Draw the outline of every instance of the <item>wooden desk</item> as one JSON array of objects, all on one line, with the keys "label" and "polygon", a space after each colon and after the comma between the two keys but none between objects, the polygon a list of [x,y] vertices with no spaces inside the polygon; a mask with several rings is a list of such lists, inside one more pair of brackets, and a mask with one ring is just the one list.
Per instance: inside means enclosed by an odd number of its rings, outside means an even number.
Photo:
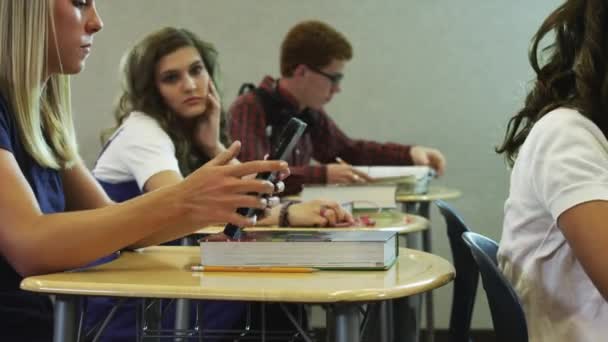
[{"label": "wooden desk", "polygon": [[[346,230],[369,230],[392,231],[396,232],[402,237],[408,234],[426,230],[429,225],[428,219],[418,215],[408,214],[392,209],[385,209],[378,213],[377,209],[365,210],[355,210],[354,215],[367,215],[376,221],[375,227],[358,227],[332,228],[306,227],[279,227],[275,226],[265,227],[260,226],[248,228],[244,231],[282,231],[295,229],[320,231],[341,229]],[[393,309],[395,317],[404,317],[408,314],[404,311],[419,313],[417,317],[411,320],[414,324],[416,333],[411,335],[410,340],[417,341],[419,333],[420,299],[413,299],[410,306],[409,300],[396,301]],[[176,327],[184,327],[185,322],[188,322],[188,316],[189,312],[187,304],[182,304],[183,300],[177,300],[179,307],[176,316]],[[213,226],[201,229],[197,233],[206,235],[223,232],[224,226]],[[409,328],[402,329],[404,333],[401,333],[398,327],[394,327],[389,324],[386,328],[391,331],[396,330],[395,335],[402,339],[406,340],[409,338],[403,336]],[[391,311],[384,305],[380,306],[386,315]],[[390,333],[386,339],[390,339]]]},{"label": "wooden desk", "polygon": [[[320,231],[340,229],[351,230],[371,230],[392,231],[396,232],[403,237],[407,234],[419,232],[427,229],[429,225],[428,219],[418,215],[408,214],[392,209],[386,209],[378,213],[378,210],[356,210],[354,215],[368,215],[376,221],[374,227],[319,228],[317,227],[276,227],[278,226],[266,227],[259,226],[257,227],[245,228],[245,231],[278,231],[301,230],[311,230]],[[413,299],[410,303],[409,299],[395,301],[392,309],[390,309],[383,303],[378,305],[378,309],[384,312],[378,316],[383,317],[389,317],[392,310],[396,318],[407,317],[408,312],[414,312],[419,315],[411,319],[414,327],[410,329],[410,326],[400,329],[404,325],[393,326],[389,323],[384,330],[390,331],[394,331],[399,340],[404,340],[417,341],[420,322],[420,299]],[[180,305],[182,309],[177,311],[176,326],[183,327],[189,311],[187,305]],[[214,234],[222,232],[224,228],[223,226],[213,226],[204,228],[198,231],[199,234]],[[393,333],[389,333],[385,335],[377,336],[381,342],[389,341]],[[382,322],[382,318],[375,317],[371,319],[378,319]],[[178,304],[182,301],[178,299]]]},{"label": "wooden desk", "polygon": [[[461,196],[461,192],[456,189],[440,186],[430,186],[428,192],[424,194],[396,194],[395,200],[403,213],[418,215],[430,219],[430,202],[440,199],[445,200],[457,198]],[[432,239],[430,225],[430,220],[429,220],[425,229],[421,231],[422,239],[420,243],[420,238],[415,234],[408,234],[404,236],[407,243],[407,247],[417,249],[421,249],[428,252],[432,252]],[[430,342],[434,342],[434,318],[433,295],[431,291],[425,294],[427,336],[426,341]],[[420,298],[410,298],[410,302],[417,302],[415,311],[417,312],[416,325],[420,326],[421,306]],[[298,199],[300,196],[291,196],[292,199]],[[397,339],[401,338],[397,332]]]},{"label": "wooden desk", "polygon": [[419,251],[401,248],[397,264],[387,271],[321,271],[307,274],[255,273],[215,273],[191,272],[188,266],[199,263],[200,251],[198,247],[149,247],[135,252],[125,252],[116,260],[100,266],[77,272],[66,272],[25,278],[20,285],[23,290],[56,295],[55,310],[55,342],[76,342],[76,328],[78,296],[105,296],[151,298],[215,299],[228,300],[272,302],[328,303],[334,307],[336,341],[360,342],[358,303],[407,297],[445,285],[455,277],[454,269],[448,261],[438,256]]},{"label": "wooden desk", "polygon": [[[331,230],[356,230],[389,231],[393,231],[399,234],[406,234],[425,230],[428,226],[428,219],[418,215],[408,214],[393,210],[386,210],[379,213],[376,211],[366,211],[358,210],[354,215],[368,215],[377,222],[373,227],[363,227],[357,226],[341,228],[323,227],[289,227],[267,226],[260,226],[245,228],[245,231],[253,232],[256,231],[272,231],[301,230],[328,231]],[[199,234],[214,234],[222,232],[224,228],[223,226],[211,226],[200,229],[196,232]]]},{"label": "wooden desk", "polygon": [[[437,200],[445,200],[457,198],[461,196],[460,190],[438,186],[430,186],[428,192],[424,194],[416,194],[396,195],[396,202],[401,206],[401,212],[419,215],[429,219],[428,229],[422,232],[422,245],[417,236],[411,235],[406,236],[407,244],[409,248],[421,249],[427,252],[432,252],[432,232],[430,228],[430,202]],[[426,306],[426,323],[427,331],[426,342],[434,342],[434,316],[433,295],[430,291],[425,294]]]}]

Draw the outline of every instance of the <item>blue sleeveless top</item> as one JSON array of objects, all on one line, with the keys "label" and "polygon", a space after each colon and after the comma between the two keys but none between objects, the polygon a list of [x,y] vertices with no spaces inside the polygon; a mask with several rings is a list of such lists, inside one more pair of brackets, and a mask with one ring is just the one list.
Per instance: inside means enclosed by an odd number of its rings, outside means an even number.
[{"label": "blue sleeveless top", "polygon": [[[20,290],[19,286],[22,278],[4,258],[0,256],[0,330],[2,334],[3,340],[36,341],[52,341],[52,304],[47,296],[37,294]],[[16,122],[7,102],[0,93],[0,149],[10,152],[14,157],[22,173],[32,190],[42,212],[47,214],[65,211],[65,201],[61,177],[58,171],[40,166],[27,152],[21,141]]]}]

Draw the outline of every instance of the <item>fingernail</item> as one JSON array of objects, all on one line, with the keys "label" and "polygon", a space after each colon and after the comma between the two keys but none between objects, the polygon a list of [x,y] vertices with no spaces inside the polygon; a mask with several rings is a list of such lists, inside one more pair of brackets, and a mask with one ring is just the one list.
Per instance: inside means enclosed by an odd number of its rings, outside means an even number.
[{"label": "fingernail", "polygon": [[252,216],[249,220],[251,225],[255,225],[257,222],[257,215]]},{"label": "fingernail", "polygon": [[281,161],[279,165],[282,167],[287,167],[288,165],[288,163],[284,161]]},{"label": "fingernail", "polygon": [[273,207],[279,204],[280,203],[280,199],[277,197],[270,197],[268,200],[268,205],[272,207]]},{"label": "fingernail", "polygon": [[283,192],[285,190],[285,186],[284,182],[279,182],[275,184],[275,192]]},{"label": "fingernail", "polygon": [[268,206],[268,201],[266,199],[262,198],[260,198],[259,201],[262,207],[264,208]]}]

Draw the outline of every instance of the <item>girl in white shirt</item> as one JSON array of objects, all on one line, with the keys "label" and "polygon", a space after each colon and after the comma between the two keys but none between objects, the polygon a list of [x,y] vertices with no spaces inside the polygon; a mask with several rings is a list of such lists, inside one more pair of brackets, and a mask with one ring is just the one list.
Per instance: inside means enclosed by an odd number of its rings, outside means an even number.
[{"label": "girl in white shirt", "polygon": [[[123,92],[115,112],[118,124],[106,143],[93,171],[94,175],[112,199],[119,202],[179,182],[194,170],[224,151],[229,139],[226,135],[224,114],[221,108],[218,87],[218,76],[217,53],[212,45],[203,41],[194,34],[184,29],[164,28],[145,37],[130,50],[123,62]],[[281,211],[281,206],[273,207],[259,224],[278,224],[298,226],[329,226],[353,220],[336,202],[320,201],[292,204]],[[203,322],[204,328],[225,329],[240,327],[244,305],[240,302],[205,302]],[[135,303],[122,305],[106,329],[102,339],[109,341],[132,341],[135,337]],[[111,299],[97,298],[89,302],[89,327],[106,314],[114,303]],[[172,316],[171,311],[166,311],[165,316],[170,327]],[[232,163],[239,164],[235,158]]]},{"label": "girl in white shirt", "polygon": [[[537,75],[534,85],[527,97],[523,108],[510,120],[504,142],[496,151],[505,154],[513,167],[509,195],[506,202],[502,237],[498,254],[499,264],[504,274],[512,283],[522,302],[528,324],[530,341],[603,341],[608,333],[608,269],[605,265],[608,254],[608,125],[608,3],[603,0],[568,0],[545,20],[533,39],[530,55],[530,62]],[[548,49],[538,48],[542,39],[552,40]]]}]

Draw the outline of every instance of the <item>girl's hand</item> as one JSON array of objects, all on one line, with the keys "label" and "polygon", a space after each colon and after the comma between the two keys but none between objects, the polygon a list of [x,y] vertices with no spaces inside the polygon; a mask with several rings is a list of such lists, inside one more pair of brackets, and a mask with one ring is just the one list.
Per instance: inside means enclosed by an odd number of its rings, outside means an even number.
[{"label": "girl's hand", "polygon": [[236,141],[226,150],[192,173],[182,182],[176,186],[176,205],[185,206],[186,218],[190,223],[199,227],[229,222],[239,226],[247,226],[253,224],[249,218],[236,213],[236,209],[242,207],[256,208],[264,210],[268,205],[268,200],[259,198],[251,193],[255,193],[271,195],[275,190],[275,186],[271,182],[252,179],[244,179],[243,177],[252,174],[263,172],[288,172],[287,162],[281,161],[253,161],[240,164],[226,165],[240,152],[240,142]]},{"label": "girl's hand", "polygon": [[351,214],[342,208],[337,202],[320,200],[314,200],[312,201],[299,203],[291,205],[288,209],[288,217],[290,226],[295,227],[317,226],[318,227],[333,227],[339,225],[354,224],[354,220]]},{"label": "girl's hand", "polygon": [[213,158],[226,149],[220,140],[220,124],[221,108],[219,95],[211,79],[209,81],[207,99],[207,105],[204,113],[196,119],[194,131],[194,140],[199,149],[210,158]]}]

